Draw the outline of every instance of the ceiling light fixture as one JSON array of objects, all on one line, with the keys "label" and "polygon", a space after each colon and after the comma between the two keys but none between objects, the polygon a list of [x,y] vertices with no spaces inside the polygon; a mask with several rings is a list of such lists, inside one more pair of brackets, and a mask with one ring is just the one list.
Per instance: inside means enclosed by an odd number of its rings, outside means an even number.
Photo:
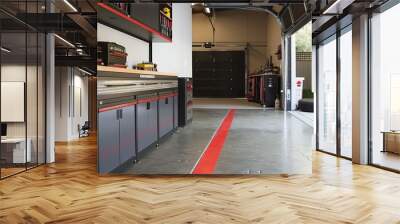
[{"label": "ceiling light fixture", "polygon": [[78,12],[78,10],[67,0],[63,0],[65,4],[67,4],[74,12]]},{"label": "ceiling light fixture", "polygon": [[324,11],[322,14],[326,14],[330,13],[331,10],[335,8],[340,1],[341,0],[338,0],[336,1],[325,10]]},{"label": "ceiling light fixture", "polygon": [[323,14],[325,15],[330,14],[342,14],[344,9],[353,3],[356,0],[337,0],[332,4],[325,10],[324,10]]},{"label": "ceiling light fixture", "polygon": [[94,75],[93,74],[78,67],[78,71],[79,70],[84,73],[90,76]]},{"label": "ceiling light fixture", "polygon": [[1,51],[3,51],[7,53],[10,53],[12,51],[6,48],[2,47],[1,46]]},{"label": "ceiling light fixture", "polygon": [[76,46],[70,42],[60,36],[56,34],[53,35],[58,38],[58,39],[62,41],[66,44],[73,48],[76,48]]}]

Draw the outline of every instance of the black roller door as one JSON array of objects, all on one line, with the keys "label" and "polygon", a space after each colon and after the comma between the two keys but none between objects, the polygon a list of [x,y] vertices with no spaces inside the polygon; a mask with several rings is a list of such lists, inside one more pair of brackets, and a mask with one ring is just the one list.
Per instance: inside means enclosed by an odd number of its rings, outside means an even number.
[{"label": "black roller door", "polygon": [[204,97],[227,98],[240,98],[245,97],[245,55],[244,51],[193,51],[193,91],[194,97]]}]

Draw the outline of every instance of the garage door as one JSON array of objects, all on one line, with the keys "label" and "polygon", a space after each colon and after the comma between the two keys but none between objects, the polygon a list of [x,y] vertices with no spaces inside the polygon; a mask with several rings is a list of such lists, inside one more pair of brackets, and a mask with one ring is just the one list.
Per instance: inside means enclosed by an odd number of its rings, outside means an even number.
[{"label": "garage door", "polygon": [[193,51],[193,91],[194,97],[207,97],[230,98],[240,98],[245,96],[245,55],[244,51]]}]

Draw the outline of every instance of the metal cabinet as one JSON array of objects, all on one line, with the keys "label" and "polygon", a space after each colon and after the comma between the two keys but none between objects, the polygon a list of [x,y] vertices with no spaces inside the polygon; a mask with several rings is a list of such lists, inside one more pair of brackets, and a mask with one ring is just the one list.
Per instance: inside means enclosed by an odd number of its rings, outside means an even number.
[{"label": "metal cabinet", "polygon": [[135,106],[130,106],[122,109],[120,109],[119,124],[119,135],[120,145],[119,160],[120,164],[122,164],[136,155],[135,148],[136,150],[135,127]]},{"label": "metal cabinet", "polygon": [[158,99],[156,95],[154,96],[138,96],[137,113],[137,136],[138,152],[142,151],[146,148],[154,143],[158,141],[157,108],[157,103]]},{"label": "metal cabinet", "polygon": [[179,78],[178,81],[178,112],[178,123],[180,127],[183,127],[192,120],[192,105],[193,87],[192,80],[189,78]]},{"label": "metal cabinet", "polygon": [[174,96],[173,95],[174,103],[174,128],[175,130],[178,126],[178,96],[176,92]]},{"label": "metal cabinet", "polygon": [[280,75],[265,75],[261,77],[261,104],[266,106],[267,107],[274,107],[275,105],[275,100],[280,97]]},{"label": "metal cabinet", "polygon": [[113,170],[128,160],[136,156],[135,131],[135,105],[127,107],[105,111],[99,113],[99,124],[98,155],[98,167],[99,173],[107,173]]},{"label": "metal cabinet", "polygon": [[159,114],[158,112],[159,118],[158,116],[159,124],[159,136],[160,138],[164,136],[170,132],[174,129],[174,107],[173,103],[174,99],[173,93],[161,93],[159,97]]},{"label": "metal cabinet", "polygon": [[110,110],[108,111],[100,112],[98,116],[98,137],[98,169],[99,173],[107,173],[111,171],[119,165],[119,126],[118,115],[117,110]]}]

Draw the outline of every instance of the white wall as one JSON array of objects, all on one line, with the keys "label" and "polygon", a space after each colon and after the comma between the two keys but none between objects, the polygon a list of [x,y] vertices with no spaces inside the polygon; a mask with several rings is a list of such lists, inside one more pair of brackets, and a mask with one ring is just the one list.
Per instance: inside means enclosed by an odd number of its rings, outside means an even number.
[{"label": "white wall", "polygon": [[[13,64],[2,64],[1,69],[1,82],[24,82],[26,86],[26,107],[23,101],[21,107],[17,109],[19,114],[26,112],[27,117],[21,122],[7,122],[7,137],[13,138],[15,137],[19,138],[27,136],[31,143],[30,147],[32,152],[31,157],[36,163],[36,157],[39,153],[38,159],[40,164],[44,162],[44,153],[45,148],[44,135],[45,131],[44,128],[45,122],[44,111],[44,81],[43,83],[44,74],[42,74],[42,68],[35,66],[15,63]],[[15,113],[15,111],[8,111],[14,109],[9,107],[1,107],[2,112]],[[19,90],[19,94],[24,94],[25,90]],[[2,95],[2,97],[7,97],[7,95]]]},{"label": "white wall", "polygon": [[[1,81],[6,82],[24,82],[26,85],[26,75],[36,74],[36,67],[17,64],[3,64],[1,67]],[[8,137],[21,137],[25,136],[26,122],[8,122],[7,133]],[[28,95],[27,104],[35,108],[36,108],[36,90],[35,88],[33,94],[28,90],[27,97]],[[36,113],[28,113],[28,122],[36,121]],[[30,80],[29,85],[36,84],[36,81]],[[28,128],[30,129],[33,124],[29,122]],[[31,102],[35,102],[35,105],[30,105]],[[7,108],[1,108],[1,110],[7,110]],[[31,112],[28,108],[27,111]]]},{"label": "white wall", "polygon": [[[194,51],[244,50],[248,45],[248,66],[249,72],[254,72],[260,69],[272,55],[272,59],[275,66],[280,66],[280,60],[276,57],[275,53],[278,47],[281,43],[281,29],[275,18],[269,14],[265,12],[245,10],[227,10],[225,11],[218,11],[212,19],[216,30],[215,35],[215,41],[217,46],[210,49],[206,49],[202,47],[195,47]],[[212,42],[213,38],[213,34],[211,25],[207,16],[201,13],[193,14],[193,25],[192,29],[193,33],[193,42],[197,43]]]},{"label": "white wall", "polygon": [[128,68],[132,68],[132,66],[142,62],[148,62],[149,58],[149,44],[146,42],[114,29],[99,23],[97,23],[97,40],[100,41],[113,42],[121,45],[125,47],[128,54],[127,60],[127,64]]},{"label": "white wall", "polygon": [[180,77],[192,77],[192,11],[190,3],[177,3],[172,5],[173,7],[173,25],[172,29],[173,35],[173,39],[172,43],[165,43],[161,42],[159,43],[153,42],[153,62],[157,64],[159,71],[168,72],[172,72],[176,73]]},{"label": "white wall", "polygon": [[[83,125],[85,121],[88,121],[88,108],[89,104],[88,99],[88,77],[86,76],[82,76],[82,72],[75,73],[77,72],[75,69],[74,81],[73,86],[74,84],[74,93],[72,94],[75,94],[74,98],[75,104],[74,109],[76,110],[72,113],[71,126],[72,127],[71,134],[72,138],[79,138],[78,125]],[[80,91],[80,99],[78,99],[78,91]],[[81,104],[80,108],[78,108],[77,104]]]},{"label": "white wall", "polygon": [[[88,78],[84,76],[79,70],[69,67],[56,67],[55,100],[55,141],[69,141],[78,138],[78,124],[83,125],[84,122],[88,120]],[[81,103],[77,102],[78,98],[74,97],[78,94],[79,89],[81,93]],[[82,114],[80,114],[76,104],[82,105]]]},{"label": "white wall", "polygon": [[68,91],[70,81],[69,80],[68,71],[68,67],[56,67],[55,72],[55,130],[55,141],[66,141],[68,138],[68,131],[69,133],[67,119],[69,115],[68,110],[69,105],[68,102],[69,98]]}]

